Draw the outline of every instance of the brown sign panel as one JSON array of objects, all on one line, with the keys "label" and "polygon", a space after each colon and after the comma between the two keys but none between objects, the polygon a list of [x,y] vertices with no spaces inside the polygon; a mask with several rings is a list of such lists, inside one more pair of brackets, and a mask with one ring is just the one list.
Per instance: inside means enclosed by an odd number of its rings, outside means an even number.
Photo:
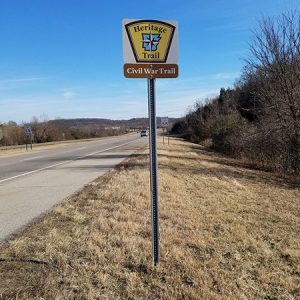
[{"label": "brown sign panel", "polygon": [[124,76],[128,78],[177,78],[178,76],[178,65],[176,64],[124,64]]}]

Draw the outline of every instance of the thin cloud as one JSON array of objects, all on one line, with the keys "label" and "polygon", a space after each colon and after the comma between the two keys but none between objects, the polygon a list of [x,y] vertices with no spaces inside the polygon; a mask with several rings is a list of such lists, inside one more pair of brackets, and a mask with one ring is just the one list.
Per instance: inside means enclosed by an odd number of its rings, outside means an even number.
[{"label": "thin cloud", "polygon": [[74,91],[70,90],[64,90],[62,94],[62,95],[65,100],[69,100],[73,98],[77,95]]},{"label": "thin cloud", "polygon": [[46,79],[46,77],[27,77],[23,78],[16,78],[4,79],[0,79],[0,84],[14,83],[27,82],[37,81]]},{"label": "thin cloud", "polygon": [[0,79],[0,90],[3,91],[15,90],[29,86],[38,85],[42,80],[49,79],[46,77],[42,77],[32,76],[30,77],[14,78]]}]

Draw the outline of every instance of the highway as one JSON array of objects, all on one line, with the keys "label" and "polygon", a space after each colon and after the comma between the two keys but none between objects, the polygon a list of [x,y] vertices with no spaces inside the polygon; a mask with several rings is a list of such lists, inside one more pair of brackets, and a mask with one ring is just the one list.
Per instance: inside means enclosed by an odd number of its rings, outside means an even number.
[{"label": "highway", "polygon": [[0,242],[5,240],[11,237],[37,218],[49,210],[55,205],[70,195],[78,191],[86,184],[110,170],[119,163],[137,150],[147,145],[148,141],[146,137],[141,138],[138,134],[131,134],[117,137],[107,138],[98,140],[73,143],[65,145],[60,145],[44,150],[29,151],[21,154],[1,155],[0,158]]}]

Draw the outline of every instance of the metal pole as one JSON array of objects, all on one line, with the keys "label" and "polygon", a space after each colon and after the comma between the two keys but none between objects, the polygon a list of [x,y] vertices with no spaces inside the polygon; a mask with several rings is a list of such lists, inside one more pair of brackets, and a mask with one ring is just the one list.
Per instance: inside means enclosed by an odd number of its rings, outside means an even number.
[{"label": "metal pole", "polygon": [[165,138],[164,131],[164,126],[163,129],[163,145],[164,143],[164,136]]},{"label": "metal pole", "polygon": [[158,175],[157,156],[156,133],[156,116],[155,93],[155,79],[148,79],[148,106],[150,129],[149,141],[150,163],[150,177],[151,199],[151,210],[152,232],[152,254],[154,265],[158,264],[160,259],[159,238],[159,224],[158,217],[159,213],[158,206]]},{"label": "metal pole", "polygon": [[31,151],[32,149],[32,132],[30,130],[30,137],[31,147]]}]

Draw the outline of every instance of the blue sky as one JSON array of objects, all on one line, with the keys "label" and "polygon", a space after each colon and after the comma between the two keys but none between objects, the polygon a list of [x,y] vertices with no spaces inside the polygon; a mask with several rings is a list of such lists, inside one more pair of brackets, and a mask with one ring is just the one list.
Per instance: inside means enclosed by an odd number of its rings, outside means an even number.
[{"label": "blue sky", "polygon": [[0,123],[14,120],[18,122],[30,121],[33,116],[47,115],[51,119],[59,117],[64,118],[95,117],[100,118],[123,119],[147,116],[147,79],[125,79],[123,73],[122,38],[121,23],[123,18],[170,20],[177,20],[179,25],[179,79],[159,79],[157,81],[157,116],[181,117],[194,102],[216,95],[221,87],[232,86],[238,77],[248,51],[248,46],[252,36],[251,30],[255,29],[259,20],[265,16],[275,16],[290,9],[300,9],[299,0],[226,0],[202,1],[162,0],[143,1],[57,0],[0,0]]}]

